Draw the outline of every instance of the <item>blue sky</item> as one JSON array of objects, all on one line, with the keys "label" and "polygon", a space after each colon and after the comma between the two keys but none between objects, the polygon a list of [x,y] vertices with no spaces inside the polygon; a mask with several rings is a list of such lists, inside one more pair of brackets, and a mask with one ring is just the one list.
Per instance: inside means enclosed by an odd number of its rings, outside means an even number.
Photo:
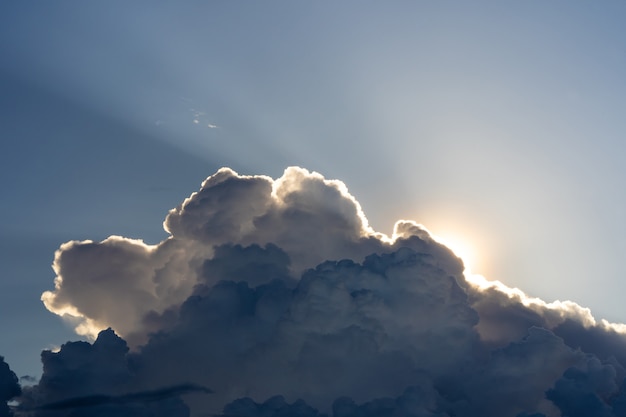
[{"label": "blue sky", "polygon": [[167,235],[160,226],[166,214],[220,167],[228,166],[243,174],[265,174],[278,178],[287,166],[299,165],[345,182],[376,230],[389,234],[397,218],[414,219],[441,237],[465,241],[475,252],[472,270],[546,300],[569,299],[592,309],[594,315],[618,322],[626,321],[623,305],[623,255],[626,251],[626,198],[623,193],[626,92],[626,5],[621,1],[589,2],[345,2],[185,3],[123,3],[5,2],[0,6],[0,76],[2,215],[1,233],[0,324],[9,337],[0,339],[0,351],[19,375],[39,375],[39,351],[76,338],[70,326],[46,310],[39,299],[42,292],[53,288],[52,258],[61,243],[74,239],[100,240],[115,234],[157,243]]}]

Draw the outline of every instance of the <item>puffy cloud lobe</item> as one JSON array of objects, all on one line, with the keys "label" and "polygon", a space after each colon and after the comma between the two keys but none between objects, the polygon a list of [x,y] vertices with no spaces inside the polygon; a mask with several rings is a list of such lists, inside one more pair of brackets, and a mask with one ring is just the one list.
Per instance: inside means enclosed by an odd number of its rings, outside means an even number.
[{"label": "puffy cloud lobe", "polygon": [[481,319],[476,327],[484,344],[492,348],[502,347],[523,337],[530,327],[540,327],[551,330],[556,335],[564,340],[567,345],[593,354],[604,360],[614,357],[621,363],[626,363],[626,334],[622,329],[623,325],[610,323],[603,321],[597,322],[589,310],[569,301],[547,303],[539,299],[529,297],[518,289],[511,289],[498,282],[487,282],[483,277],[469,276],[469,282],[473,284],[467,288],[470,303]]},{"label": "puffy cloud lobe", "polygon": [[615,417],[621,417],[626,416],[626,382],[624,382],[624,369],[617,363],[603,363],[596,357],[590,354],[584,362],[566,370],[562,377],[557,380],[553,388],[547,391],[547,398],[554,402],[563,415],[574,417],[584,416]]},{"label": "puffy cloud lobe", "polygon": [[566,369],[584,359],[584,354],[565,345],[562,340],[548,330],[532,327],[524,338],[492,352],[490,359],[481,371],[470,376],[467,391],[470,398],[474,399],[470,404],[464,405],[461,415],[471,410],[470,415],[513,415],[526,411],[553,411],[552,405],[545,401],[545,393]]},{"label": "puffy cloud lobe", "polygon": [[272,179],[262,176],[241,176],[227,168],[222,168],[215,174],[204,181],[199,191],[195,192],[177,208],[170,211],[164,223],[165,230],[177,239],[196,240],[210,245],[228,242],[238,242],[255,228],[252,220],[264,214],[272,204]]},{"label": "puffy cloud lobe", "polygon": [[21,394],[21,389],[16,375],[10,368],[8,364],[4,361],[4,357],[0,356],[0,417],[9,417],[13,415],[7,403],[9,401]]},{"label": "puffy cloud lobe", "polygon": [[143,318],[152,311],[161,312],[172,306],[185,300],[196,283],[196,270],[200,265],[200,261],[194,262],[194,248],[184,242],[168,239],[158,245],[146,245],[142,241],[112,236],[99,243],[88,241],[73,241],[63,244],[56,253],[53,268],[57,274],[54,292],[45,292],[42,296],[45,306],[55,314],[80,320],[76,330],[80,334],[94,336],[103,328],[113,326],[124,335],[143,328]]},{"label": "puffy cloud lobe", "polygon": [[58,352],[43,351],[41,357],[43,365],[43,375],[38,385],[29,390],[29,395],[41,403],[51,403],[64,400],[69,396],[76,397],[86,396],[94,394],[111,395],[121,394],[132,377],[129,369],[126,356],[129,350],[125,341],[115,334],[113,330],[109,329],[101,332],[93,344],[86,342],[69,342],[63,345]]},{"label": "puffy cloud lobe", "polygon": [[584,351],[592,353],[604,361],[614,359],[623,364],[626,364],[626,335],[617,331],[613,328],[604,326],[602,323],[594,326],[585,326],[581,323],[573,319],[567,319],[551,330],[564,340],[567,344],[573,347],[579,348]]},{"label": "puffy cloud lobe", "polygon": [[[286,170],[281,178],[276,180],[263,176],[241,176],[225,167],[203,182],[200,190],[189,197],[177,208],[169,212],[164,224],[165,228],[175,238],[201,242],[206,245],[237,244],[244,245],[274,243],[286,251],[290,256],[294,271],[299,272],[327,259],[358,258],[364,255],[364,241],[373,233],[358,203],[348,192],[344,184],[338,181],[330,181],[315,173],[311,173],[301,168],[291,167]],[[379,242],[374,238],[370,243],[373,249]]]},{"label": "puffy cloud lobe", "polygon": [[[216,392],[208,396],[190,396],[184,399],[194,413],[216,413],[223,408],[225,415],[274,416],[290,415],[358,417],[381,416],[550,416],[569,415],[580,395],[600,401],[585,403],[586,409],[618,416],[624,409],[623,388],[626,339],[618,326],[595,321],[588,310],[569,302],[546,303],[499,283],[463,274],[463,263],[448,248],[436,242],[425,228],[409,220],[397,221],[391,238],[373,231],[345,185],[299,168],[288,168],[279,180],[261,176],[242,176],[226,168],[209,177],[196,192],[169,213],[163,225],[172,236],[155,246],[116,236],[100,242],[68,242],[55,255],[56,288],[42,297],[51,311],[76,317],[83,333],[91,334],[110,325],[130,342],[133,352],[111,329],[100,334],[94,343],[68,343],[57,353],[43,353],[44,373],[39,385],[27,390],[22,402],[46,413],[59,412],[41,405],[71,405],[73,401],[102,401],[93,409],[104,414],[116,407],[116,415],[154,415],[170,406],[170,415],[184,415],[189,411],[177,396],[158,402],[140,403],[127,401],[129,395],[188,384],[212,387]],[[589,364],[592,357],[601,365]]]}]

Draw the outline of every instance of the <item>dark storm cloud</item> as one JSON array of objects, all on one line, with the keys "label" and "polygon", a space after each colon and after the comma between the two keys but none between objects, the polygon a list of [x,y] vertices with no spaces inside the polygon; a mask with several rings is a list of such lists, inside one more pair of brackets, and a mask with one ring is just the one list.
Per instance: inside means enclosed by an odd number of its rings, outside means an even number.
[{"label": "dark storm cloud", "polygon": [[626,393],[624,379],[624,368],[616,363],[603,363],[594,356],[589,356],[584,362],[567,369],[550,390],[545,395],[558,407],[562,414],[572,417],[592,416],[605,417],[626,416]]},{"label": "dark storm cloud", "polygon": [[[101,242],[68,242],[55,255],[56,288],[42,297],[49,310],[78,319],[80,332],[94,334],[107,325],[130,341],[132,349],[110,329],[100,332],[94,343],[68,342],[57,352],[43,352],[44,373],[38,385],[24,389],[20,404],[44,416],[89,406],[95,415],[186,415],[190,408],[193,415],[378,417],[382,416],[570,416],[579,408],[595,415],[622,416],[626,399],[623,387],[626,340],[621,326],[595,321],[588,310],[570,302],[546,303],[502,284],[463,274],[463,263],[423,227],[411,221],[398,221],[391,238],[371,230],[359,205],[343,184],[299,168],[290,168],[277,180],[262,176],[241,176],[226,168],[205,180],[200,189],[167,215],[164,225],[171,237],[155,246],[122,237],[111,237]],[[212,395],[179,396],[207,385],[216,391]]]},{"label": "dark storm cloud", "polygon": [[0,358],[0,417],[9,417],[13,415],[7,403],[9,401],[21,394],[21,389],[16,375],[10,368],[1,355]]},{"label": "dark storm cloud", "polygon": [[21,400],[20,411],[43,417],[81,413],[80,409],[89,408],[89,415],[113,415],[136,416],[152,415],[175,416],[188,416],[188,407],[179,399],[181,395],[193,393],[210,393],[209,389],[200,385],[188,383],[177,383],[168,386],[140,385],[136,381],[126,342],[109,329],[101,332],[93,344],[85,342],[69,342],[63,345],[58,352],[44,351],[42,357],[44,372],[39,384],[32,387],[25,387]]}]

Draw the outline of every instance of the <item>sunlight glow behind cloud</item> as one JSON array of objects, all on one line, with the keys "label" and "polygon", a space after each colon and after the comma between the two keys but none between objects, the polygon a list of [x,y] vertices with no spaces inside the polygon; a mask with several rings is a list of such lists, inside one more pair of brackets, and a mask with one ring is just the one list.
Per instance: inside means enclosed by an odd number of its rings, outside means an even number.
[{"label": "sunlight glow behind cloud", "polygon": [[471,237],[464,236],[466,237],[448,233],[442,234],[435,234],[431,233],[431,234],[435,240],[443,244],[449,248],[459,257],[463,260],[465,269],[468,273],[472,271],[472,265],[476,265],[476,260],[479,258],[475,248],[471,242]]}]

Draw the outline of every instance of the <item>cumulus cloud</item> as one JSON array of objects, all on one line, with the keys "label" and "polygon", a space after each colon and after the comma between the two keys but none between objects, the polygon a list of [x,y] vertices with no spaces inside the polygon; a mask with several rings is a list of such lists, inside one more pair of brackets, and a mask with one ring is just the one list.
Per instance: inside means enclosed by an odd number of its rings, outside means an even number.
[{"label": "cumulus cloud", "polygon": [[[279,247],[289,256],[289,268],[296,278],[303,271],[324,261],[347,258],[359,260],[368,254],[387,250],[391,247],[381,234],[375,233],[369,226],[360,206],[342,182],[323,179],[322,175],[297,168],[288,168],[282,177],[276,180],[263,176],[242,176],[224,167],[203,182],[201,188],[168,214],[163,226],[172,236],[158,245],[147,245],[138,240],[112,236],[102,242],[72,241],[62,245],[56,253],[53,267],[56,273],[55,290],[43,293],[42,300],[51,312],[77,320],[77,333],[95,337],[100,329],[110,327],[124,335],[133,333],[144,342],[146,330],[143,319],[150,313],[161,313],[180,304],[190,295],[205,261],[212,258],[214,248],[223,244],[264,245],[270,243]],[[427,233],[414,223],[401,222],[396,225],[397,236],[403,239],[421,233],[422,250],[449,255],[449,250],[431,240]],[[434,257],[440,261],[450,256]]]},{"label": "cumulus cloud", "polygon": [[[43,352],[44,374],[37,385],[23,389],[21,405],[42,415],[89,407],[102,415],[194,415],[367,417],[372,416],[573,416],[579,407],[591,415],[624,416],[626,396],[623,389],[626,340],[621,326],[595,320],[590,311],[570,302],[546,302],[478,276],[464,275],[463,263],[451,250],[434,240],[426,228],[408,219],[397,222],[391,237],[373,231],[360,206],[343,183],[292,166],[278,180],[263,176],[242,176],[225,167],[205,180],[199,189],[168,214],[163,224],[170,237],[156,245],[116,236],[97,242],[76,240],[62,245],[54,257],[55,289],[41,296],[48,310],[75,321],[79,333],[94,336],[94,342],[68,342],[57,352]],[[212,395],[188,395],[198,387],[211,387]]]}]

